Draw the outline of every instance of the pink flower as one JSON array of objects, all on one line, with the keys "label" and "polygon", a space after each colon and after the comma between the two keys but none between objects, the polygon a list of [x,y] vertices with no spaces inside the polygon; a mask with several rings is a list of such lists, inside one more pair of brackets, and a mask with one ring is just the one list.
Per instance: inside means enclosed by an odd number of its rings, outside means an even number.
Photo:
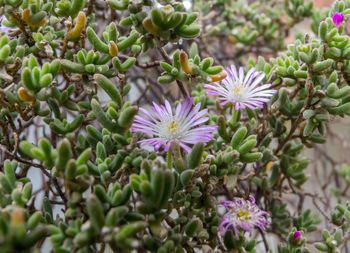
[{"label": "pink flower", "polygon": [[152,137],[148,139],[141,140],[139,143],[149,146],[153,146],[155,151],[157,151],[165,144],[164,151],[168,151],[174,141],[178,141],[180,147],[182,147],[185,151],[190,152],[191,148],[187,144],[195,144],[199,142],[203,142],[206,143],[213,139],[213,132],[217,129],[217,125],[201,125],[209,120],[209,118],[204,116],[207,112],[208,109],[200,110],[200,103],[194,106],[193,105],[193,98],[187,97],[183,103],[179,103],[174,112],[172,109],[170,103],[166,100],[164,105],[160,105],[153,103],[152,109],[154,113],[152,114],[142,108],[139,109],[146,117],[136,116],[131,131],[144,133]]},{"label": "pink flower", "polygon": [[293,234],[292,241],[294,243],[298,243],[302,240],[302,236],[301,232],[297,231],[296,230]]},{"label": "pink flower", "polygon": [[228,212],[224,215],[222,219],[219,228],[219,232],[224,235],[228,229],[232,227],[237,238],[239,234],[239,229],[242,229],[250,233],[251,233],[254,227],[258,227],[263,231],[265,230],[265,226],[269,224],[268,217],[269,216],[267,212],[263,211],[255,204],[255,200],[253,196],[250,196],[250,200],[245,200],[241,198],[236,198],[232,201],[222,201],[221,204],[226,208]]},{"label": "pink flower", "polygon": [[226,69],[227,77],[222,80],[222,84],[219,82],[208,84],[204,86],[207,90],[207,95],[213,95],[217,96],[217,99],[223,101],[220,105],[224,105],[228,103],[232,103],[235,104],[235,110],[238,110],[240,108],[244,109],[247,107],[251,109],[255,109],[258,107],[262,108],[264,103],[270,101],[270,97],[277,91],[275,90],[267,89],[271,87],[271,84],[259,85],[266,75],[264,73],[260,73],[253,68],[250,69],[245,75],[242,67],[240,67],[238,72],[234,65],[231,65],[231,67]]},{"label": "pink flower", "polygon": [[344,15],[345,14],[336,12],[333,16],[333,22],[336,26],[338,28],[340,27],[344,19]]}]

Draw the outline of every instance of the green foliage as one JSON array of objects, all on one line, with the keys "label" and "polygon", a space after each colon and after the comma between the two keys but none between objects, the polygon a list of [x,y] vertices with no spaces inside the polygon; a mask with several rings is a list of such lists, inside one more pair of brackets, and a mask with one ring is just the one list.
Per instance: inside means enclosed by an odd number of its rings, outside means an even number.
[{"label": "green foliage", "polygon": [[[341,252],[347,243],[350,220],[350,204],[341,204],[342,197],[346,196],[350,182],[350,168],[346,164],[340,170],[330,154],[322,154],[334,167],[319,191],[311,189],[307,181],[315,175],[310,173],[309,159],[303,156],[305,150],[327,142],[332,120],[350,115],[350,39],[346,26],[350,13],[350,1],[337,0],[330,9],[316,10],[312,1],[296,0],[274,1],[231,1],[227,0],[191,1],[109,0],[105,1],[69,0],[0,0],[0,9],[3,15],[0,27],[0,196],[0,252],[40,252],[47,243],[53,252],[103,252],[108,248],[115,252],[252,252],[262,249],[266,237],[276,235],[281,239],[277,246],[278,253],[321,252]],[[133,132],[133,123],[146,124],[137,114],[160,120],[160,115],[147,115],[142,107],[169,100],[176,111],[176,102],[190,96],[207,121],[197,125],[218,125],[213,138],[205,143],[192,141],[192,132],[186,133],[190,143],[185,152],[181,140],[173,140],[168,150],[154,152],[139,145],[139,141],[152,137]],[[243,75],[253,67],[264,75],[256,85],[271,84],[276,93],[263,107],[236,109],[233,103],[223,104],[208,93],[207,85],[220,84],[235,85],[222,80],[232,73],[226,68],[233,63],[248,65],[238,72],[239,81],[244,82]],[[237,197],[248,199],[249,195],[254,196],[260,209],[270,214],[265,233],[252,226],[252,234],[265,235],[254,239],[242,228],[221,233],[220,222],[225,213],[220,206],[220,200],[232,200]],[[287,37],[293,33],[293,27],[305,19],[312,20],[310,33]],[[156,133],[162,135],[162,129],[179,123],[170,118],[152,126]],[[344,14],[344,21],[338,27],[331,19],[336,12]],[[328,194],[328,184],[334,176],[337,184],[334,196]],[[316,203],[328,199],[331,212],[324,211]],[[199,116],[190,114],[185,124],[196,122]],[[314,209],[304,206],[313,197]],[[302,236],[297,241],[293,236],[298,230]],[[312,231],[323,231],[322,238]],[[339,202],[333,209],[333,197]],[[315,167],[314,174],[322,173]]]},{"label": "green foliage", "polygon": [[183,51],[176,50],[173,54],[172,65],[166,62],[161,62],[160,65],[165,72],[165,73],[157,79],[160,84],[167,84],[172,82],[175,80],[183,81],[187,81],[195,84],[199,82],[207,82],[218,81],[222,80],[225,76],[221,74],[223,68],[220,66],[213,66],[213,58],[208,57],[202,60],[201,59],[198,53],[198,47],[196,43],[192,43],[190,50],[190,60],[187,54]]}]

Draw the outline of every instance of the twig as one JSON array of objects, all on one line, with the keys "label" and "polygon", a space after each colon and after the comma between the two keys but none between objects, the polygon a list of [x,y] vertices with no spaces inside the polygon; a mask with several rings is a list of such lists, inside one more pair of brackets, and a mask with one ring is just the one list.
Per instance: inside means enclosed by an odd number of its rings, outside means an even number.
[{"label": "twig", "polygon": [[309,69],[308,74],[307,80],[308,86],[308,96],[307,96],[305,105],[299,114],[298,118],[295,120],[288,134],[279,144],[277,148],[274,153],[276,156],[278,153],[291,138],[301,122],[303,121],[303,114],[305,110],[309,109],[310,106],[312,101],[314,89],[312,80],[311,79],[311,74]]},{"label": "twig", "polygon": [[0,146],[1,150],[7,154],[13,159],[17,160],[19,162],[29,165],[33,167],[40,168],[43,173],[49,178],[51,179],[51,175],[47,172],[43,166],[39,164],[36,164],[28,160],[26,160],[15,155],[14,155],[10,152],[9,152],[5,146],[0,144]]},{"label": "twig", "polygon": [[56,189],[61,198],[64,202],[65,207],[67,207],[67,201],[68,201],[64,193],[62,192],[61,187],[58,183],[57,178],[53,178],[52,181],[55,186]]},{"label": "twig", "polygon": [[18,27],[24,36],[25,38],[29,43],[30,44],[34,44],[34,40],[31,35],[31,34],[28,33],[25,28],[25,24],[21,17],[16,13],[12,12],[11,14],[10,12],[10,16],[16,20],[18,25]]},{"label": "twig", "polygon": [[266,253],[267,252],[269,251],[269,246],[265,236],[265,233],[259,228],[258,227],[259,233],[261,234],[264,244]]}]

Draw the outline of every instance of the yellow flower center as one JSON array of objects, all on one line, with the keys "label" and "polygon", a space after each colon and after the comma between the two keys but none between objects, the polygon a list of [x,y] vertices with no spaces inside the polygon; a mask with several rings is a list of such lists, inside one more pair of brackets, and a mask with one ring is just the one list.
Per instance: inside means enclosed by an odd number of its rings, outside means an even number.
[{"label": "yellow flower center", "polygon": [[159,130],[159,135],[163,137],[162,138],[169,140],[181,139],[183,134],[183,126],[181,122],[178,118],[174,117],[170,118],[164,119]]},{"label": "yellow flower center", "polygon": [[247,210],[242,210],[241,208],[239,213],[237,213],[237,215],[239,218],[243,218],[247,220],[249,219],[250,213],[249,214]]},{"label": "yellow flower center", "polygon": [[237,93],[241,93],[241,88],[242,87],[238,86],[234,88],[234,92]]},{"label": "yellow flower center", "polygon": [[174,134],[175,134],[177,129],[177,125],[174,121],[172,122],[171,123],[168,127],[169,132],[173,133]]},{"label": "yellow flower center", "polygon": [[246,93],[245,95],[246,91],[246,88],[238,84],[234,85],[234,86],[232,90],[231,98],[237,102],[241,102],[245,101]]}]

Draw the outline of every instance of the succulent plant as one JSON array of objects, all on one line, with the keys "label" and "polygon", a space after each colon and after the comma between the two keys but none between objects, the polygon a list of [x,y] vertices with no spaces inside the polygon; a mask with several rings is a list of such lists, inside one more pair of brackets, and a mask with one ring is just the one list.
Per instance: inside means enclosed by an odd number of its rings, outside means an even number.
[{"label": "succulent plant", "polygon": [[[332,121],[350,116],[350,39],[346,24],[350,16],[350,0],[337,0],[330,8],[320,11],[315,8],[312,1],[300,0],[271,1],[265,0],[242,1],[212,0],[205,1],[95,0],[0,0],[0,252],[120,252],[270,252],[291,253],[320,251],[325,252],[346,252],[349,243],[350,205],[344,202],[350,185],[349,161],[336,161],[326,152],[322,155],[332,166],[317,192],[309,187],[311,161],[315,167],[316,179],[320,180],[317,164],[305,156],[304,149],[309,148],[321,153],[320,146],[336,135]],[[304,19],[312,20],[309,32],[286,39]],[[268,239],[275,235],[280,240],[273,246]],[[312,198],[313,208],[304,203]],[[335,189],[329,187],[334,177]]]}]

